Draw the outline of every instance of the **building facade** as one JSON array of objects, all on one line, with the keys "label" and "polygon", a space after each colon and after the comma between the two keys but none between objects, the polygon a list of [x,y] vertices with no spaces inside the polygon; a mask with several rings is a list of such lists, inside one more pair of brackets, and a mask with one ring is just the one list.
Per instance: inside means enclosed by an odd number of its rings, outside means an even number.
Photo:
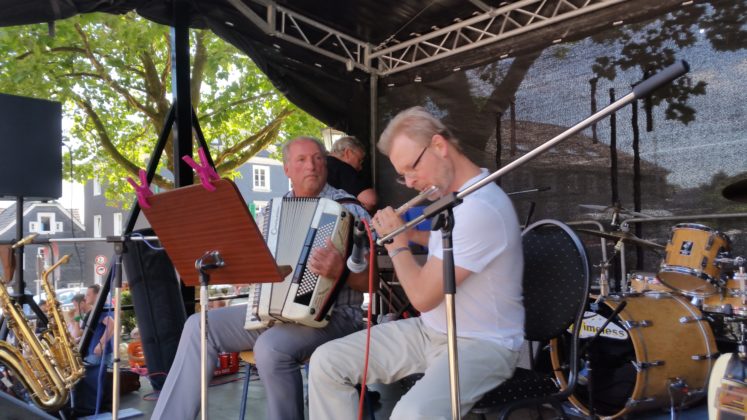
[{"label": "building facade", "polygon": [[[26,245],[23,249],[22,268],[26,294],[39,295],[42,290],[40,283],[43,272],[65,255],[70,255],[70,261],[48,275],[49,281],[58,289],[81,287],[83,283],[84,266],[87,258],[85,245],[74,242],[51,242],[43,245],[44,239],[69,239],[86,237],[87,233],[76,212],[65,208],[59,202],[42,202],[31,201],[23,203],[23,224],[20,238],[17,227],[17,207],[15,203],[0,212],[0,243],[11,244],[32,233],[38,234],[33,241],[42,243]],[[2,278],[9,279],[13,277],[13,273],[6,273],[3,266]]]}]

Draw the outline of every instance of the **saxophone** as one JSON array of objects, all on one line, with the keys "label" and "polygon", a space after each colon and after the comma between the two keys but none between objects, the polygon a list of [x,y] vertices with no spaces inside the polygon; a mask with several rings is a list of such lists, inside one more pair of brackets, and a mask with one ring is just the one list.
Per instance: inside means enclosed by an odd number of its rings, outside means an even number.
[{"label": "saxophone", "polygon": [[51,412],[60,410],[67,402],[70,391],[85,373],[81,358],[73,342],[60,313],[59,303],[47,278],[57,267],[69,261],[69,255],[66,255],[42,274],[42,283],[48,298],[48,314],[49,322],[48,329],[38,337],[32,329],[22,310],[17,303],[13,302],[4,283],[0,282],[0,306],[7,321],[8,327],[15,337],[15,347],[6,341],[0,341],[0,360],[14,375],[29,393],[31,400],[43,410]]}]

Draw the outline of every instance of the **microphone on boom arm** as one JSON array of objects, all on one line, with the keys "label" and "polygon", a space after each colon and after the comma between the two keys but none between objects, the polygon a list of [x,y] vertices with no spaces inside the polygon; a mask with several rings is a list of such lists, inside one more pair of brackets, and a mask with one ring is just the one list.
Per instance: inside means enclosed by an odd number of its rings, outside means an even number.
[{"label": "microphone on boom arm", "polygon": [[359,273],[364,271],[368,266],[368,262],[367,258],[368,254],[367,237],[364,224],[361,220],[356,219],[353,228],[353,246],[351,254],[347,261],[347,266],[350,271],[354,273]]}]

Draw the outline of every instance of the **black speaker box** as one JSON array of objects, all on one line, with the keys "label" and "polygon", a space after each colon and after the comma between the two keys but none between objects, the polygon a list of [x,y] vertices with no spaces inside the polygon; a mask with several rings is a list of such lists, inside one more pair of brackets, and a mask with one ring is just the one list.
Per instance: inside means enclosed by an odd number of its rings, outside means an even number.
[{"label": "black speaker box", "polygon": [[57,102],[0,94],[0,169],[0,198],[24,197],[34,200],[59,199],[62,194],[62,162],[61,158],[62,120],[61,104]]},{"label": "black speaker box", "polygon": [[[180,281],[170,260],[164,250],[154,250],[142,241],[129,242],[123,261],[128,280],[150,381],[155,390],[161,389],[175,356],[183,327],[186,320],[186,313],[180,288]],[[146,236],[153,236],[154,232],[150,229],[136,231]]]},{"label": "black speaker box", "polygon": [[0,413],[2,413],[1,417],[6,420],[56,420],[57,418],[46,413],[35,406],[20,400],[4,392],[0,392]]}]

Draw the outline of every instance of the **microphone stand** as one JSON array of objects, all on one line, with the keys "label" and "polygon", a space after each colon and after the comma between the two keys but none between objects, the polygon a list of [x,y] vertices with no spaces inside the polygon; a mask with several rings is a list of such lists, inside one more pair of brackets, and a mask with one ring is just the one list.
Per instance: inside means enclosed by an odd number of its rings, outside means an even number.
[{"label": "microphone stand", "polygon": [[[434,229],[440,229],[442,234],[443,260],[443,284],[447,321],[447,325],[452,326],[456,326],[455,301],[456,286],[455,281],[455,270],[453,250],[453,239],[452,235],[454,223],[453,208],[449,207],[435,218],[434,223]],[[452,419],[460,419],[460,405],[458,369],[458,357],[456,337],[456,327],[447,329],[447,339],[449,359],[449,376],[452,389],[451,397]]]},{"label": "microphone stand", "polygon": [[[111,412],[112,416],[112,420],[117,420],[119,417],[120,395],[120,368],[121,316],[121,298],[123,259],[123,254],[126,250],[124,239],[116,240],[113,237],[116,256],[114,283],[114,324],[113,347],[113,369],[112,392],[112,407]],[[101,363],[104,363],[105,357],[105,351],[102,351]]]},{"label": "microphone stand", "polygon": [[208,403],[207,394],[208,383],[207,382],[208,363],[207,358],[207,332],[208,292],[208,288],[210,277],[208,270],[214,270],[225,266],[225,263],[219,251],[209,251],[195,261],[195,268],[199,271],[200,285],[200,362],[200,382],[201,420],[207,420]]},{"label": "microphone stand", "polygon": [[[628,94],[541,145],[488,176],[457,193],[453,192],[447,194],[424,209],[423,214],[417,217],[377,240],[377,245],[383,245],[393,238],[421,222],[427,218],[431,218],[445,211],[451,213],[453,208],[461,203],[465,197],[486,185],[495,181],[509,172],[514,170],[533,159],[592,124],[630,103],[649,94],[658,87],[673,80],[689,71],[689,65],[684,61],[679,61],[640,83]],[[448,236],[442,229],[442,235],[444,242],[444,290],[447,307],[447,333],[449,337],[456,337],[456,321],[453,312],[453,296],[455,292],[454,278],[453,247],[446,247],[446,240],[450,242],[452,221],[448,226]],[[458,378],[454,377],[454,372],[458,372],[456,353],[456,340],[448,340],[450,369],[450,382],[453,420],[459,420],[459,397]],[[451,261],[447,263],[447,253],[450,254]],[[449,302],[450,298],[452,308],[449,316]],[[450,274],[445,274],[448,269]]]}]

